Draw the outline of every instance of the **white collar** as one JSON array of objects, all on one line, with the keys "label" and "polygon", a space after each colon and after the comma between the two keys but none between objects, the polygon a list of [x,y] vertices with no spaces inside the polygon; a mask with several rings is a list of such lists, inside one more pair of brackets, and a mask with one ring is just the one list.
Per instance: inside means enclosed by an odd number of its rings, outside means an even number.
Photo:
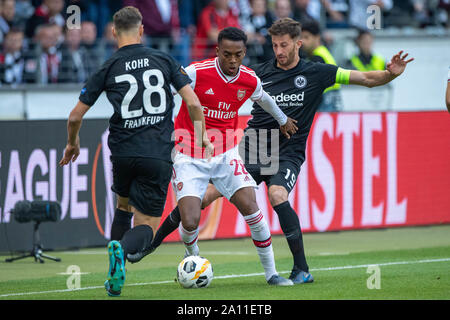
[{"label": "white collar", "polygon": [[221,70],[218,60],[217,56],[215,59],[215,66],[218,73],[223,80],[227,83],[231,83],[235,81],[239,78],[240,74],[241,67],[240,66],[238,72],[235,76],[231,76],[227,75]]}]

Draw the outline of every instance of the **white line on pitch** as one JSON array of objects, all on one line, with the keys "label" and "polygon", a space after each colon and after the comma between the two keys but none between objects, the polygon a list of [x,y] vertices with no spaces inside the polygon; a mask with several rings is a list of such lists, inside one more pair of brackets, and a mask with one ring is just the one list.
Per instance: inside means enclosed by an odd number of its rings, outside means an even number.
[{"label": "white line on pitch", "polygon": [[[446,262],[450,261],[450,258],[442,258],[438,259],[429,259],[406,261],[402,261],[379,263],[375,263],[358,265],[354,265],[334,267],[316,268],[310,269],[311,272],[316,271],[329,271],[349,269],[367,268],[367,267],[375,265],[380,266],[403,265],[410,264],[431,263],[436,262]],[[79,291],[98,289],[104,288],[104,286],[92,286],[76,289],[62,289],[43,291],[4,294],[0,295],[0,297],[5,297],[20,296],[40,294],[59,293]],[[258,276],[264,275],[264,273],[253,273],[249,274],[227,275],[219,276],[215,276],[214,279],[223,279],[236,278]],[[124,286],[140,286],[173,283],[175,280],[168,280],[162,281],[140,283],[127,284]],[[291,271],[282,271],[281,273],[288,273]]]},{"label": "white line on pitch", "polygon": [[70,251],[72,250],[67,251],[63,251],[61,252],[62,254],[81,255],[106,255],[108,254],[107,250],[103,249],[101,250],[84,250]]},{"label": "white line on pitch", "polygon": [[91,274],[88,272],[78,272],[70,273],[66,272],[62,272],[60,273],[56,273],[59,275],[82,275]]},{"label": "white line on pitch", "polygon": [[317,254],[321,256],[325,256],[342,255],[348,255],[351,253],[349,252],[321,252]]},{"label": "white line on pitch", "polygon": [[[248,251],[249,252],[243,251],[202,251],[202,255],[246,255],[253,254],[253,250],[252,252]],[[85,250],[81,250],[79,251],[63,251],[62,253],[66,254],[81,255],[107,255],[107,251],[105,250],[99,251],[101,250],[95,250],[89,251]],[[162,255],[171,255],[174,253],[162,253],[160,252],[157,254]]]}]

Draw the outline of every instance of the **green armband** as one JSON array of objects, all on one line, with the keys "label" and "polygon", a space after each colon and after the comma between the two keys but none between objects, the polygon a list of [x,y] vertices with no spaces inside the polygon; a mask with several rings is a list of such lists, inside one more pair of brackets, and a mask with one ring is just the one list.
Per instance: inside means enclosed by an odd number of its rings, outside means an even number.
[{"label": "green armband", "polygon": [[341,84],[349,84],[351,70],[344,69],[339,67],[336,73],[336,81],[334,82]]}]

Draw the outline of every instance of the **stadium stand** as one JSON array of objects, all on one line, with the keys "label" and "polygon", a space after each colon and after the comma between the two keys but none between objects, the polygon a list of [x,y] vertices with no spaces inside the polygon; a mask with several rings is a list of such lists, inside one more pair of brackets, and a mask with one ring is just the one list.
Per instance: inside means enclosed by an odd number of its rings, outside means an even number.
[{"label": "stadium stand", "polygon": [[[362,1],[346,0],[191,0],[100,1],[68,0],[1,0],[0,8],[0,97],[8,97],[13,100],[2,100],[0,108],[0,118],[22,118],[27,116],[27,112],[13,112],[4,103],[14,102],[16,110],[27,108],[28,97],[38,86],[40,94],[47,90],[48,94],[68,90],[74,93],[71,98],[75,97],[85,79],[115,50],[116,45],[111,33],[111,16],[122,5],[136,5],[146,12],[153,12],[145,15],[146,36],[144,41],[147,45],[159,48],[174,56],[183,65],[214,55],[214,50],[199,55],[196,49],[205,47],[214,48],[213,30],[205,30],[205,21],[219,17],[226,11],[229,17],[235,17],[232,24],[241,26],[249,36],[248,53],[244,64],[251,65],[271,58],[272,52],[267,30],[271,23],[280,16],[290,16],[302,22],[314,19],[320,23],[322,30],[322,41],[336,59],[338,65],[348,66],[348,61],[359,51],[354,41],[360,29],[367,29],[367,8],[375,4],[380,7],[380,29],[369,30],[373,37],[373,50],[388,60],[399,49],[409,50],[416,58],[415,65],[404,78],[393,86],[371,91],[371,97],[360,100],[366,93],[358,88],[344,88],[344,110],[396,110],[400,108],[412,109],[420,102],[420,108],[438,108],[440,95],[430,82],[421,84],[436,95],[429,95],[426,101],[410,92],[408,82],[425,72],[429,77],[444,78],[442,65],[447,63],[445,52],[449,52],[450,25],[449,20],[450,0],[385,0],[381,1],[367,0]],[[78,5],[81,13],[80,31],[68,30],[64,23],[68,17],[67,8],[71,5]]]}]

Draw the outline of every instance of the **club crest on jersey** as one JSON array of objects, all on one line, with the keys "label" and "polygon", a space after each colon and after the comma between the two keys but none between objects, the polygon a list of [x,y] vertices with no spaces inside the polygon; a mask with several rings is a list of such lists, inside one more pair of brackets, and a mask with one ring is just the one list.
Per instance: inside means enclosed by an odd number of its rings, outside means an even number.
[{"label": "club crest on jersey", "polygon": [[182,190],[183,186],[183,182],[179,182],[177,185],[177,188],[180,192]]},{"label": "club crest on jersey", "polygon": [[304,88],[307,84],[307,81],[305,77],[301,75],[300,75],[296,77],[294,81],[294,85],[298,88],[300,89]]},{"label": "club crest on jersey", "polygon": [[246,90],[241,90],[240,88],[237,92],[237,99],[240,101],[242,101],[243,97],[244,98],[246,94]]}]

